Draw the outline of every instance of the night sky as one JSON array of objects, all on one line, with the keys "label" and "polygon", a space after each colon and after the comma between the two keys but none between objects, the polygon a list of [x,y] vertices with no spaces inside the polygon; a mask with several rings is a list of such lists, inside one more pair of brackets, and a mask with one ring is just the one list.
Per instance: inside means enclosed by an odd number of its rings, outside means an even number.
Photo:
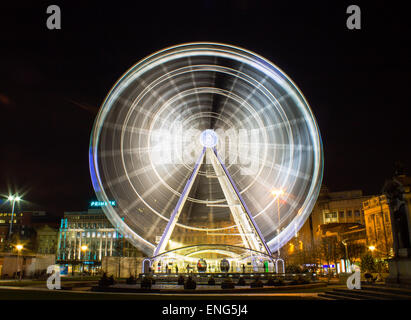
[{"label": "night sky", "polygon": [[[324,183],[332,190],[361,189],[367,194],[379,193],[385,179],[392,175],[395,160],[402,161],[407,171],[411,170],[410,126],[411,90],[411,33],[409,13],[400,1],[375,1],[367,3],[360,1],[339,1],[338,6],[332,1],[304,1],[305,4],[291,1],[199,1],[186,2],[172,1],[165,2],[151,1],[142,6],[137,0],[134,6],[118,1],[85,5],[82,1],[51,1],[0,5],[0,112],[1,120],[0,193],[6,195],[9,191],[23,193],[28,205],[43,207],[55,215],[60,215],[65,211],[86,209],[88,201],[94,197],[89,174],[88,159],[89,137],[97,111],[111,87],[128,68],[147,55],[168,46],[191,41],[210,41],[228,43],[249,49],[269,59],[287,73],[299,87],[307,99],[317,119],[323,140],[325,160]],[[353,31],[346,28],[346,7],[351,4],[360,5],[362,12],[362,30]],[[62,15],[62,30],[48,30],[46,26],[46,7],[52,4],[60,5]]]}]

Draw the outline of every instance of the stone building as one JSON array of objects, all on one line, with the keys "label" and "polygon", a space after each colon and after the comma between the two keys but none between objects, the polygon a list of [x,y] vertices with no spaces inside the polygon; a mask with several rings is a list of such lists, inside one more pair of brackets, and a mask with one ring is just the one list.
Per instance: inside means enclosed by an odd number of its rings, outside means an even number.
[{"label": "stone building", "polygon": [[[327,261],[327,254],[332,256],[345,257],[345,246],[341,241],[346,240],[350,255],[349,259],[354,260],[358,259],[366,244],[365,221],[363,206],[363,202],[369,199],[371,196],[365,196],[361,190],[352,190],[337,192],[330,192],[326,186],[322,186],[319,196],[311,214],[303,226],[296,235],[282,250],[283,254],[287,257],[288,263],[304,264],[311,265],[328,265]],[[332,240],[337,242],[333,244],[333,249],[324,247]],[[333,264],[336,270],[337,266]]]},{"label": "stone building", "polygon": [[393,241],[391,224],[390,211],[385,194],[380,196],[373,197],[363,203],[363,208],[364,212],[368,246],[374,248],[373,253],[375,257],[382,258],[389,258],[393,256]]}]

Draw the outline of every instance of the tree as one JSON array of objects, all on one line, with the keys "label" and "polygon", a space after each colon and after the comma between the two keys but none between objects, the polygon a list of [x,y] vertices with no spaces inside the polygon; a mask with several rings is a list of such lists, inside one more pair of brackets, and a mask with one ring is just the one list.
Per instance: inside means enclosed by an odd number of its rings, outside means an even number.
[{"label": "tree", "polygon": [[367,272],[371,273],[376,272],[376,264],[374,259],[371,254],[367,253],[361,257],[361,265],[360,263],[361,271],[363,272]]}]

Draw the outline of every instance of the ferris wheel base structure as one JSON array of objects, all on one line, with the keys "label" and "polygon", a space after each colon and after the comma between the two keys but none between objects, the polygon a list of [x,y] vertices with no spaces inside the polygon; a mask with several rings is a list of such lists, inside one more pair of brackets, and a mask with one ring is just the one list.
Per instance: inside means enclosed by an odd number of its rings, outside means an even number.
[{"label": "ferris wheel base structure", "polygon": [[[143,273],[148,272],[148,268],[153,271],[162,273],[172,269],[189,271],[190,267],[201,272],[209,271],[218,272],[243,272],[245,268],[250,268],[255,272],[278,272],[278,265],[280,261],[284,273],[284,260],[278,256],[275,260],[263,236],[231,176],[215,148],[218,138],[214,130],[208,129],[202,132],[201,139],[203,149],[185,186],[182,194],[174,210],[152,257],[145,260],[150,264],[143,264]],[[179,247],[166,251],[167,245],[173,232],[191,189],[198,175],[200,166],[207,157],[211,163],[212,167],[219,182],[225,198],[225,203],[217,205],[229,208],[243,246],[211,243],[199,243],[192,245]],[[214,206],[211,202],[206,206]]]}]

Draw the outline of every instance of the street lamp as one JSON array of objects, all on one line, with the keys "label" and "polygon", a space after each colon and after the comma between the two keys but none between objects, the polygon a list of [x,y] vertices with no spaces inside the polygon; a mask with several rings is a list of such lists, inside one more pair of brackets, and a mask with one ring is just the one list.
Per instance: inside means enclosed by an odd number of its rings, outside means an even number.
[{"label": "street lamp", "polygon": [[23,248],[23,245],[19,244],[15,246],[17,247],[16,248],[18,252],[17,259],[17,272],[19,272],[19,281],[21,281],[22,277],[22,270],[20,270],[20,266],[19,261],[20,254]]},{"label": "street lamp", "polygon": [[81,248],[82,253],[83,251],[82,267],[82,270],[84,274],[84,266],[85,254],[88,249],[88,246],[86,245],[82,245]]},{"label": "street lamp", "polygon": [[16,200],[18,203],[21,199],[21,197],[17,195],[9,195],[8,198],[8,202],[9,200],[12,204],[12,211],[10,224],[9,235],[9,239],[11,239],[12,229],[13,222],[14,216],[14,212],[15,204]]},{"label": "street lamp", "polygon": [[371,252],[371,256],[374,257],[373,253],[376,249],[377,248],[373,245],[369,246],[368,248]]},{"label": "street lamp", "polygon": [[277,232],[278,242],[277,240],[278,245],[278,249],[277,253],[279,259],[280,256],[280,249],[279,242],[280,224],[280,206],[279,199],[280,201],[280,196],[284,194],[284,191],[281,189],[273,189],[271,192],[271,194],[277,198],[277,205],[278,223],[278,227]]}]

